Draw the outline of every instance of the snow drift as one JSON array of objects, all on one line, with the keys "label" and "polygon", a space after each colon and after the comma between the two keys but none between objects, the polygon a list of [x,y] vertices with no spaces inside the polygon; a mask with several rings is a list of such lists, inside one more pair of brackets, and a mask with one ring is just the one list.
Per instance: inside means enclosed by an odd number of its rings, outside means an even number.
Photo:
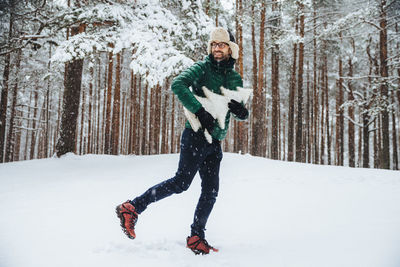
[{"label": "snow drift", "polygon": [[400,267],[400,172],[393,171],[310,165],[276,161],[244,155],[225,153],[221,168],[221,183],[219,197],[208,222],[206,236],[209,242],[221,251],[205,256],[196,256],[185,247],[185,238],[189,233],[195,206],[200,193],[200,178],[196,177],[190,189],[179,195],[175,195],[151,205],[138,219],[136,240],[130,240],[122,233],[114,209],[116,205],[143,192],[152,185],[173,176],[178,164],[178,155],[136,156],[68,155],[60,159],[46,159],[0,164],[0,267],[25,267],[120,266],[240,266],[347,267]]}]

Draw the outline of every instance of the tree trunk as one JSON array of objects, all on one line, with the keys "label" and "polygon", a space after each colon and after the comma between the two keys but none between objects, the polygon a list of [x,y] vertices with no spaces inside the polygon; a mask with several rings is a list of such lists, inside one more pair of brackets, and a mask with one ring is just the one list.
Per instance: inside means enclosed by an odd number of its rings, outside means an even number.
[{"label": "tree trunk", "polygon": [[126,137],[127,136],[126,133],[127,127],[126,127],[128,116],[126,111],[127,103],[127,95],[125,91],[122,91],[122,104],[120,120],[121,124],[120,129],[120,143],[118,151],[122,154],[125,155],[127,154]]},{"label": "tree trunk", "polygon": [[170,131],[171,148],[170,153],[175,153],[175,117],[176,119],[175,112],[175,97],[176,96],[172,95],[172,100],[171,119],[171,133]]},{"label": "tree trunk", "polygon": [[104,135],[102,131],[103,127],[102,128],[103,123],[101,113],[102,109],[102,105],[101,96],[102,95],[101,90],[102,87],[101,82],[101,76],[102,78],[101,71],[101,56],[99,53],[97,60],[98,64],[97,74],[97,78],[96,99],[96,105],[95,103],[96,111],[96,139],[94,146],[94,150],[96,154],[100,154],[101,153],[101,149],[103,146],[101,142],[102,138],[103,137],[100,137]]},{"label": "tree trunk", "polygon": [[[162,118],[162,138],[161,143],[162,147],[161,150],[161,154],[167,154],[168,152],[168,136],[167,117],[169,101],[169,95],[170,94],[166,93],[164,95],[164,100]],[[169,87],[168,83],[166,83],[165,87],[167,88]]]},{"label": "tree trunk", "polygon": [[160,99],[161,93],[161,87],[158,83],[155,88],[156,92],[155,93],[155,105],[154,110],[155,112],[154,117],[155,115],[154,122],[155,122],[154,129],[154,154],[160,154],[160,141],[161,113],[161,97]]},{"label": "tree trunk", "polygon": [[132,70],[130,72],[130,94],[131,92],[130,99],[130,126],[129,137],[128,154],[136,153],[135,152],[136,140],[137,128],[136,130],[137,112],[137,79],[136,74],[135,76]]},{"label": "tree trunk", "polygon": [[36,135],[40,133],[38,131],[37,133],[36,124],[37,126],[36,122],[40,120],[37,119],[37,113],[39,108],[38,105],[38,94],[39,88],[37,83],[36,86],[34,90],[34,109],[32,121],[31,139],[30,148],[30,159],[34,159],[36,158],[35,155],[36,139]]},{"label": "tree trunk", "polygon": [[252,110],[251,117],[252,115],[251,136],[251,148],[250,150],[252,154],[255,154],[255,148],[254,146],[256,145],[254,140],[255,136],[255,132],[254,123],[256,119],[257,121],[257,116],[256,114],[258,110],[258,106],[255,105],[257,101],[255,101],[258,97],[258,93],[257,84],[258,80],[257,75],[258,68],[257,55],[256,41],[255,30],[255,13],[254,9],[255,7],[253,2],[251,6],[252,22],[251,28],[252,42],[252,59],[253,57],[252,64],[252,77],[253,93],[254,91],[253,97]]},{"label": "tree trunk", "polygon": [[369,168],[369,127],[369,117],[367,113],[363,113],[362,118],[363,126],[362,131],[363,129],[363,162],[362,164],[363,168]]},{"label": "tree trunk", "polygon": [[[295,122],[294,124],[295,105],[296,83],[297,58],[297,43],[294,43],[293,50],[293,61],[291,77],[290,83],[289,100],[288,126],[288,161],[293,161],[294,159],[294,128]],[[298,20],[296,17],[296,34],[298,31]]]},{"label": "tree trunk", "polygon": [[42,122],[44,121],[46,109],[46,103],[45,98],[42,103],[41,111],[39,115],[38,122],[38,134],[36,140],[37,138],[38,148],[38,157],[39,159],[44,158],[44,132],[45,130],[42,124],[43,124]]},{"label": "tree trunk", "polygon": [[[342,106],[343,102],[343,74],[342,61],[340,55],[339,57],[339,70],[338,91],[336,105],[336,114],[337,118],[336,123],[336,164],[340,166],[344,166],[344,125],[343,110],[341,106]],[[340,37],[341,39],[341,35],[340,33]]]},{"label": "tree trunk", "polygon": [[155,142],[154,138],[155,126],[155,109],[156,89],[157,91],[156,87],[152,87],[150,90],[150,97],[149,116],[149,140],[148,138],[149,153],[150,155],[155,154]]},{"label": "tree trunk", "polygon": [[[243,52],[243,5],[242,0],[236,0],[236,19],[237,23],[236,40],[239,47],[239,56],[237,64],[237,69],[241,77],[244,77]],[[236,131],[237,136],[234,140],[235,146],[235,152],[247,153],[247,133],[248,131],[246,122],[239,122],[235,121]]]},{"label": "tree trunk", "polygon": [[[10,68],[11,54],[10,52],[5,55],[5,62],[3,74],[3,86],[1,94],[0,111],[0,163],[4,163],[5,136],[6,130],[7,106],[8,108],[8,98],[9,84]],[[13,26],[13,5],[10,12],[9,29],[8,39],[10,40],[12,38]],[[13,4],[15,1],[10,2]]]},{"label": "tree trunk", "polygon": [[299,43],[299,59],[298,74],[297,89],[298,87],[297,94],[297,113],[296,136],[296,153],[295,158],[296,162],[302,162],[305,160],[302,158],[303,152],[304,147],[302,142],[303,128],[303,74],[304,50],[304,27],[305,29],[304,20],[304,5],[301,1],[299,4],[300,20],[300,24],[299,31],[301,40]]},{"label": "tree trunk", "polygon": [[106,103],[105,122],[104,139],[105,137],[104,144],[104,154],[110,154],[111,152],[111,116],[112,112],[111,107],[112,96],[113,66],[113,52],[109,52],[108,55],[108,64],[107,85],[107,95],[106,100],[105,98]]},{"label": "tree trunk", "polygon": [[[271,84],[272,98],[271,131],[271,159],[279,159],[279,100],[280,96],[279,89],[279,44],[277,43],[278,39],[278,34],[276,29],[279,27],[279,18],[277,14],[273,19],[271,23],[273,27],[272,33],[273,45],[271,52],[271,67]],[[278,13],[278,4],[277,0],[273,0],[272,11]]]},{"label": "tree trunk", "polygon": [[[46,120],[45,139],[45,158],[49,157],[50,153],[50,147],[51,133],[50,122],[51,118],[50,108],[51,110],[50,91],[51,83],[49,78],[47,82],[46,102]],[[52,54],[52,46],[50,43],[49,48],[49,58],[47,68],[48,72],[50,72],[51,68],[51,59],[50,61]]]},{"label": "tree trunk", "polygon": [[93,148],[95,154],[99,154],[101,145],[100,144],[100,129],[102,124],[101,123],[101,112],[100,114],[101,108],[101,65],[100,54],[97,59],[98,63],[97,78],[97,87],[95,91],[96,93],[96,100],[95,104],[96,112],[96,121],[95,125],[96,133],[95,140]]},{"label": "tree trunk", "polygon": [[329,91],[328,68],[327,55],[328,54],[324,53],[324,71],[325,75],[324,80],[325,80],[324,84],[325,96],[325,106],[326,110],[325,115],[326,133],[327,139],[327,156],[328,164],[331,165],[331,145],[332,141],[331,140],[332,138],[330,132],[329,112]]},{"label": "tree trunk", "polygon": [[263,94],[264,88],[264,34],[265,22],[266,6],[263,1],[261,12],[260,32],[259,55],[259,61],[257,90],[254,92],[253,101],[253,106],[254,110],[253,112],[254,118],[253,122],[252,147],[253,155],[258,156],[264,156],[266,150],[265,127],[265,115],[266,117],[265,101],[263,100],[264,92]]},{"label": "tree trunk", "polygon": [[17,57],[15,78],[13,91],[12,102],[11,113],[9,127],[7,141],[6,151],[5,158],[5,162],[8,162],[13,161],[13,151],[15,140],[15,126],[14,124],[16,112],[16,107],[18,92],[18,84],[19,80],[18,77],[20,68],[21,58],[22,49],[19,49],[17,53]]},{"label": "tree trunk", "polygon": [[[397,137],[396,118],[395,110],[392,110],[391,114],[392,120],[392,136],[393,154],[393,170],[399,170],[398,154]],[[391,97],[392,102],[393,106],[395,102],[394,95],[393,97],[394,93],[393,91]]]},{"label": "tree trunk", "polygon": [[[218,17],[219,13],[218,15],[218,8],[216,11],[215,24],[215,26],[218,27],[219,25]],[[216,0],[216,4],[218,7],[219,1],[219,0]]]},{"label": "tree trunk", "polygon": [[324,158],[325,152],[325,137],[324,133],[325,129],[324,120],[324,115],[326,108],[324,105],[325,104],[324,100],[325,96],[326,93],[324,89],[325,79],[325,70],[323,67],[320,72],[319,83],[318,83],[321,88],[322,88],[321,93],[321,101],[320,99],[321,104],[321,108],[320,125],[320,140],[321,138],[320,145],[320,164],[325,164]]},{"label": "tree trunk", "polygon": [[[14,145],[12,160],[14,161],[18,161],[20,160],[20,156],[22,139],[22,130],[24,111],[22,110],[23,108],[19,109],[21,110],[16,110],[16,116],[20,118],[16,126],[15,137],[15,147]],[[26,95],[26,90],[25,92],[24,87],[21,87],[22,91],[21,92],[20,91],[21,95]]]},{"label": "tree trunk", "polygon": [[383,153],[382,146],[383,142],[382,141],[382,116],[380,115],[378,120],[378,124],[377,147],[377,155],[378,161],[377,168],[382,168],[383,164],[382,159],[383,161],[383,156],[382,151]]},{"label": "tree trunk", "polygon": [[[397,96],[398,105],[400,105],[400,78],[398,78],[398,89],[396,94]],[[398,28],[398,24],[396,22],[396,34],[400,33],[399,32]],[[397,44],[397,51],[400,51],[400,44],[398,41]],[[397,76],[400,77],[400,68],[397,68]]]},{"label": "tree trunk", "polygon": [[[78,119],[79,110],[81,85],[82,77],[83,59],[75,59],[70,62],[66,63],[65,85],[63,103],[63,112],[62,112],[60,136],[58,140],[56,148],[57,152],[57,156],[59,157],[69,152],[74,152],[76,139],[77,117]],[[71,35],[75,35],[84,31],[84,27],[72,27],[71,30]]]},{"label": "tree trunk", "polygon": [[[386,8],[386,0],[381,0],[381,4],[380,25],[380,34],[379,38],[380,42],[380,75],[383,80],[380,89],[381,97],[386,103],[388,105],[389,96],[388,95],[388,88],[386,80],[388,76],[387,57],[387,33]],[[389,121],[389,113],[386,105],[381,112],[382,120],[382,168],[386,169],[390,169],[390,152]]]},{"label": "tree trunk", "polygon": [[141,114],[142,114],[141,102],[142,94],[142,80],[140,76],[139,75],[139,80],[138,84],[139,88],[138,96],[136,99],[136,107],[137,107],[136,111],[135,111],[137,115],[135,124],[136,134],[135,146],[135,150],[134,150],[136,155],[140,155],[141,149],[140,144],[141,138],[140,133],[141,135],[140,126],[141,125],[140,123],[142,120]]},{"label": "tree trunk", "polygon": [[312,152],[311,145],[311,118],[310,114],[311,108],[311,104],[310,83],[310,73],[309,62],[307,61],[307,72],[306,93],[306,98],[307,96],[306,105],[306,111],[305,115],[306,127],[305,131],[306,131],[304,142],[306,148],[304,152],[307,154],[303,155],[304,159],[305,158],[307,163],[311,163],[311,150]]},{"label": "tree trunk", "polygon": [[[353,104],[351,103],[349,107],[348,108],[348,115],[350,119],[348,122],[348,144],[349,162],[349,166],[351,167],[355,167],[355,133],[354,124],[353,122],[355,121],[354,110]],[[353,66],[351,58],[350,57],[348,61],[349,67],[349,71],[348,75],[350,78],[348,82],[348,90],[349,88],[348,97],[348,101],[353,102],[354,100],[351,77],[353,76]]]},{"label": "tree trunk", "polygon": [[258,80],[257,84],[258,106],[258,111],[257,117],[258,117],[256,125],[257,138],[258,140],[254,143],[258,144],[256,151],[257,151],[256,155],[261,156],[265,156],[266,150],[266,140],[267,142],[266,133],[266,125],[267,125],[265,121],[266,113],[265,92],[265,88],[264,84],[266,80],[264,78],[265,60],[264,62],[265,52],[265,41],[264,43],[265,37],[265,22],[266,6],[265,2],[262,2],[261,12],[260,33],[259,53],[258,58],[259,62],[258,67]]},{"label": "tree trunk", "polygon": [[121,79],[120,81],[121,73],[121,53],[117,53],[116,77],[115,82],[113,102],[113,107],[111,138],[112,145],[111,152],[112,155],[119,155],[120,132],[120,128],[121,99]]},{"label": "tree trunk", "polygon": [[95,80],[94,73],[94,68],[93,66],[94,62],[92,62],[89,68],[90,79],[89,84],[89,105],[88,124],[88,139],[87,143],[88,150],[87,148],[87,153],[92,153],[92,142],[93,144],[92,137],[94,136],[93,132],[92,119],[92,111],[93,107],[92,106],[92,102],[94,102],[93,88],[93,84]]},{"label": "tree trunk", "polygon": [[76,144],[77,146],[76,151],[79,152],[80,155],[84,154],[85,140],[84,142],[85,136],[85,119],[86,101],[86,92],[85,88],[83,88],[81,94],[82,94],[81,99],[81,108],[80,131],[79,146],[78,148],[78,144]]},{"label": "tree trunk", "polygon": [[[319,102],[319,89],[317,86],[317,47],[316,16],[315,1],[313,1],[313,37],[314,35],[313,42],[313,96],[312,121],[312,143],[313,141],[312,162],[315,164],[319,164],[319,143],[318,130],[319,122],[318,124]],[[324,41],[324,46],[326,46],[326,41]],[[323,27],[326,28],[326,22]]]},{"label": "tree trunk", "polygon": [[[363,149],[362,156],[363,160],[362,164],[363,168],[369,168],[370,146],[370,133],[369,129],[370,121],[371,120],[370,115],[366,112],[369,107],[369,103],[365,100],[362,106],[362,126],[363,124],[362,131],[363,144],[362,145]],[[371,39],[370,39],[366,48],[366,52],[368,56],[369,62],[369,73],[368,82],[369,86],[371,86],[372,80],[371,76],[372,76],[374,65],[374,60],[372,56],[371,57],[370,49]],[[368,95],[368,91],[367,86],[364,87],[363,98],[367,99]],[[375,143],[375,138],[374,137],[374,141]],[[374,150],[375,148],[375,144],[374,145]]]},{"label": "tree trunk", "polygon": [[147,105],[148,107],[148,95],[149,93],[148,84],[146,83],[144,95],[144,100],[143,98],[144,103],[143,110],[143,120],[141,121],[142,133],[141,154],[143,155],[147,155],[148,153],[148,133],[147,129],[148,125],[148,119],[147,115],[148,111]]}]

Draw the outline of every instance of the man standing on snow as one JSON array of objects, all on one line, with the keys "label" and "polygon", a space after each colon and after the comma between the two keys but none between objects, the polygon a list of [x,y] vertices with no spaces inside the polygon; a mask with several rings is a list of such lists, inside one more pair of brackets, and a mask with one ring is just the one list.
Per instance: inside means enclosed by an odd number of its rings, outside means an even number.
[{"label": "man standing on snow", "polygon": [[[225,127],[221,128],[212,116],[201,104],[194,95],[205,97],[202,88],[206,87],[214,93],[221,94],[221,87],[236,91],[238,87],[243,87],[243,82],[241,77],[233,68],[235,61],[238,57],[239,48],[232,35],[222,28],[218,27],[212,31],[208,45],[208,56],[202,61],[197,62],[174,79],[171,86],[172,90],[177,96],[185,108],[196,115],[201,124],[201,129],[195,132],[187,122],[181,138],[181,149],[178,169],[174,177],[152,187],[140,196],[117,206],[116,211],[121,223],[123,230],[128,237],[132,239],[136,237],[134,228],[138,217],[147,207],[151,203],[155,202],[173,194],[180,193],[188,189],[198,170],[201,178],[201,194],[195,211],[193,224],[191,226],[191,234],[187,239],[187,246],[196,254],[208,254],[210,250],[216,251],[218,250],[209,245],[205,239],[205,226],[217,198],[219,186],[219,170],[222,157],[221,142],[226,136],[231,113],[239,120],[245,120],[248,116],[248,111],[242,103],[232,100],[228,104],[229,109],[225,117]],[[203,134],[205,129],[212,135],[212,143],[208,142]]]}]

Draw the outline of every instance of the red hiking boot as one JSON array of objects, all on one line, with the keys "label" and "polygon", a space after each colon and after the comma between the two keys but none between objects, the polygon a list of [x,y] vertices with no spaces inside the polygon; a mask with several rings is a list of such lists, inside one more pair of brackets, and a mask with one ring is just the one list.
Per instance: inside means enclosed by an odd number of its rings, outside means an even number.
[{"label": "red hiking boot", "polygon": [[117,205],[116,210],[117,215],[120,220],[120,224],[124,233],[129,237],[127,238],[133,239],[136,237],[135,230],[135,225],[137,221],[138,217],[138,213],[136,212],[135,207],[131,204],[129,200],[118,206]]},{"label": "red hiking boot", "polygon": [[215,251],[213,252],[218,252],[218,249],[214,248],[208,244],[208,243],[205,239],[201,239],[199,236],[195,235],[193,236],[187,237],[187,247],[191,249],[196,255],[201,254],[206,255],[204,254],[209,254],[210,250]]}]

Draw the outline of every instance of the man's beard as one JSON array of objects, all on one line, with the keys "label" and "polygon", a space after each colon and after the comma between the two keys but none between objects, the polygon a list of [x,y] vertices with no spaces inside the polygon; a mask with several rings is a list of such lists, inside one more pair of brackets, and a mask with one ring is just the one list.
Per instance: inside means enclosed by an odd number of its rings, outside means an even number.
[{"label": "man's beard", "polygon": [[214,59],[218,62],[223,61],[229,59],[229,54],[224,54],[223,52],[219,51],[214,51],[213,54]]}]

